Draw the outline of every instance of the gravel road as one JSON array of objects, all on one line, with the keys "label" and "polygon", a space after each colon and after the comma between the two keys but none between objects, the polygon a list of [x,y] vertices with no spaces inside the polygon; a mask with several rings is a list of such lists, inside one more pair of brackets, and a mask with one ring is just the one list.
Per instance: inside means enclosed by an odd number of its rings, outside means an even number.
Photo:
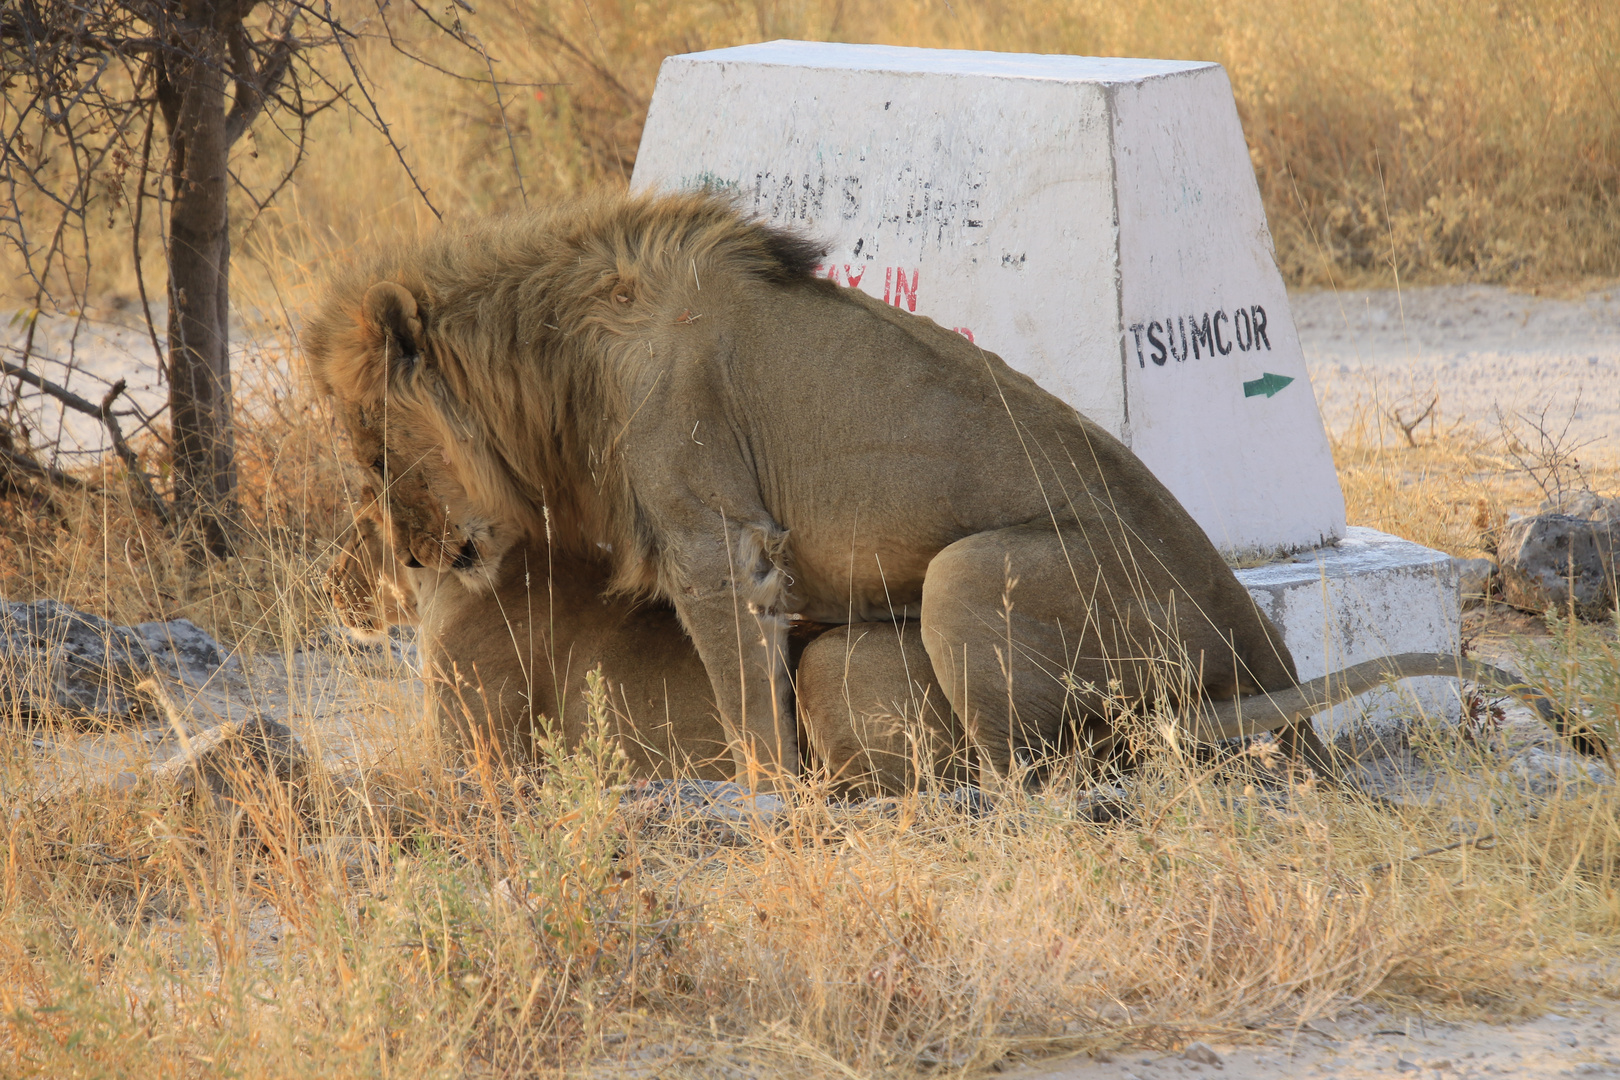
[{"label": "gravel road", "polygon": [[[1572,300],[1536,297],[1493,286],[1448,286],[1395,290],[1292,293],[1291,305],[1318,401],[1330,430],[1342,434],[1355,422],[1358,406],[1371,417],[1398,409],[1408,420],[1416,417],[1436,394],[1441,425],[1461,419],[1477,424],[1485,435],[1499,431],[1495,416],[1498,407],[1510,418],[1526,415],[1566,434],[1570,442],[1588,444],[1590,454],[1620,458],[1620,289],[1619,285]],[[1400,431],[1391,427],[1387,436],[1399,441]]]}]

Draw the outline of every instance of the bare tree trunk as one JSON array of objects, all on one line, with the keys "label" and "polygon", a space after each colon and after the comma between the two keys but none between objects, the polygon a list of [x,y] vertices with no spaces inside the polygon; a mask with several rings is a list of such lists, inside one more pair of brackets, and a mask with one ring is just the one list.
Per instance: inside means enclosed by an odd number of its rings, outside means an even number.
[{"label": "bare tree trunk", "polygon": [[230,240],[228,205],[227,60],[224,10],[235,6],[215,0],[188,0],[182,33],[186,44],[160,71],[159,95],[169,130],[173,192],[169,221],[169,397],[173,442],[177,524],[197,530],[194,534],[209,553],[222,557],[232,550],[237,508],[228,330]]}]

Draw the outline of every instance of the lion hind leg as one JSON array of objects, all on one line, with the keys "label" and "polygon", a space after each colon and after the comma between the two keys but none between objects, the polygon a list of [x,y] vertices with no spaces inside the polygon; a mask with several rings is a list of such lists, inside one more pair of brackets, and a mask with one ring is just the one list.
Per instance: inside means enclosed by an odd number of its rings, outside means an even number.
[{"label": "lion hind leg", "polygon": [[896,623],[866,623],[836,628],[821,635],[805,649],[796,673],[797,710],[812,752],[840,789],[865,795],[902,794],[931,779],[955,785],[969,779],[965,736],[950,713],[915,621]]},{"label": "lion hind leg", "polygon": [[923,642],[947,701],[962,723],[981,766],[1002,774],[1019,765],[1034,765],[1054,753],[1065,725],[1104,715],[1110,685],[1139,684],[1144,676],[1132,661],[1133,649],[1116,650],[1123,663],[1111,664],[1104,643],[1111,629],[1092,603],[1103,574],[1084,538],[1070,530],[1043,526],[1022,526],[973,535],[950,545],[934,557],[925,576],[920,620]]},{"label": "lion hind leg", "polygon": [[1155,701],[1176,702],[1214,696],[1249,679],[1242,661],[1249,631],[1219,625],[1206,583],[1182,584],[1141,543],[1100,525],[1034,523],[972,535],[945,548],[930,564],[924,581],[921,624],[924,643],[947,699],[963,722],[981,764],[1001,773],[1022,763],[1034,766],[1061,753],[1077,756],[1085,769],[1112,755],[1126,736],[1114,721],[1126,712]]}]

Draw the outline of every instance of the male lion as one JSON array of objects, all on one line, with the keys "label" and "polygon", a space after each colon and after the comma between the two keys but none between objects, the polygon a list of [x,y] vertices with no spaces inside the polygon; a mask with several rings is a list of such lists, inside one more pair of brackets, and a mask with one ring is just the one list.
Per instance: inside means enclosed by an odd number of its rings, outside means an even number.
[{"label": "male lion", "polygon": [[[1064,729],[1106,720],[1123,703],[1161,701],[1194,713],[1213,703],[1295,685],[1295,665],[1281,638],[1186,510],[1120,441],[965,337],[812,274],[821,250],[805,238],[746,218],[721,196],[692,194],[604,197],[549,212],[482,220],[385,253],[337,277],[307,333],[311,369],[321,391],[332,396],[359,460],[382,480],[393,538],[415,563],[456,573],[471,589],[489,589],[513,547],[548,533],[568,556],[609,561],[614,589],[657,596],[674,607],[708,674],[739,778],[754,784],[797,769],[798,747],[785,679],[788,615],[835,623],[917,618],[934,675],[984,765],[1000,772],[1055,747]],[[1288,727],[1321,760],[1308,724]]]}]

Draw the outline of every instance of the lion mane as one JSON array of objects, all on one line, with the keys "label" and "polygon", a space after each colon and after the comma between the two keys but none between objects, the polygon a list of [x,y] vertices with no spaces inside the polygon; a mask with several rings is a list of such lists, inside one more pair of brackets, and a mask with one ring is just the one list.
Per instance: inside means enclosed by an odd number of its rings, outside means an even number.
[{"label": "lion mane", "polygon": [[[741,217],[728,201],[706,192],[653,199],[600,198],[556,212],[492,217],[451,229],[419,245],[395,245],[336,276],[305,334],[317,389],[342,401],[351,429],[440,447],[483,518],[519,524],[526,539],[547,535],[562,551],[598,559],[611,552],[617,590],[644,593],[657,590],[654,540],[614,459],[619,440],[639,404],[626,396],[625,388],[656,379],[657,356],[643,342],[648,319],[703,286],[699,270],[772,283],[809,279],[825,249],[802,236]],[[493,408],[467,409],[467,401],[495,404]],[[379,353],[397,366],[374,362]],[[521,537],[505,537],[500,550]]]}]

